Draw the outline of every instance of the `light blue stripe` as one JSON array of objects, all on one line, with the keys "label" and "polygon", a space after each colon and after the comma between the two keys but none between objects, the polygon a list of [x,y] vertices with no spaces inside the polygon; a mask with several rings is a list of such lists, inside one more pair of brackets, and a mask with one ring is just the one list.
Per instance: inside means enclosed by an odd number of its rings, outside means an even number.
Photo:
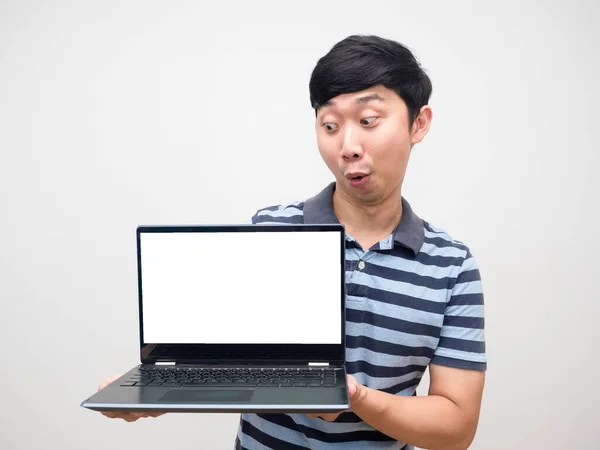
[{"label": "light blue stripe", "polygon": [[453,257],[460,258],[464,258],[466,254],[466,251],[460,248],[454,247],[438,247],[432,244],[425,242],[421,248],[421,251],[431,256]]},{"label": "light blue stripe", "polygon": [[262,210],[258,212],[257,216],[285,217],[286,218],[298,216],[302,216],[303,212],[297,208],[291,207],[286,207],[286,209],[279,209],[274,211],[266,210]]},{"label": "light blue stripe", "polygon": [[454,306],[447,307],[446,312],[447,317],[448,316],[472,317],[479,318],[483,318],[485,309],[484,305],[456,305]]},{"label": "light blue stripe", "polygon": [[[379,253],[371,252],[368,258],[366,258],[369,263],[379,267],[400,270],[411,273],[415,273],[424,276],[431,277],[437,279],[442,279],[446,278],[451,274],[455,273],[460,269],[459,265],[444,267],[429,265],[425,265],[415,260],[406,259],[402,257]],[[361,258],[357,253],[346,250],[346,259],[350,261],[355,261]]]},{"label": "light blue stripe", "polygon": [[242,432],[241,433],[240,439],[241,445],[249,450],[264,450],[266,446],[264,446],[258,442],[252,437]]},{"label": "light blue stripe", "polygon": [[466,272],[467,271],[478,269],[478,266],[476,261],[474,257],[469,257],[463,261],[462,267],[462,271]]},{"label": "light blue stripe", "polygon": [[[438,338],[427,336],[410,334],[370,325],[358,324],[348,321],[346,325],[346,334],[355,337],[364,336],[381,341],[388,342],[394,344],[401,344],[408,347],[428,347],[432,349],[436,348],[438,342]],[[350,352],[352,349],[348,349]]]},{"label": "light blue stripe", "polygon": [[[236,435],[237,437],[240,441],[241,443],[242,439],[241,422],[241,420],[240,421],[240,423],[238,423],[238,426]],[[234,450],[235,450],[235,443],[234,445]],[[240,416],[240,420],[241,419],[241,414]]]},{"label": "light blue stripe", "polygon": [[354,283],[355,283],[396,294],[401,294],[413,297],[436,302],[441,303],[447,302],[449,293],[448,289],[433,289],[401,281],[396,281],[369,274],[362,272],[357,272],[354,277]]},{"label": "light blue stripe", "polygon": [[363,303],[367,300],[363,297],[360,297],[349,295],[346,296],[347,304],[349,301],[352,308],[353,309],[358,309],[354,307],[359,303]]},{"label": "light blue stripe", "polygon": [[444,326],[441,331],[440,336],[443,337],[483,342],[485,341],[483,331],[480,329],[474,329],[448,326]]},{"label": "light blue stripe", "polygon": [[455,284],[454,288],[452,291],[452,295],[473,294],[482,294],[483,290],[481,279],[480,280],[468,282]]},{"label": "light blue stripe", "polygon": [[364,361],[370,364],[385,367],[404,367],[410,365],[420,365],[426,367],[430,360],[428,357],[412,356],[387,355],[364,348],[355,349],[350,348],[346,350],[346,361],[351,362],[355,362]]},{"label": "light blue stripe", "polygon": [[424,228],[424,236],[427,238],[441,238],[445,240],[450,243],[454,243],[454,241],[448,233],[442,230],[438,230],[437,232],[432,232]]},{"label": "light blue stripe", "polygon": [[[430,223],[428,223],[428,225],[434,233],[443,234],[447,236],[449,236],[447,232],[447,231],[444,230],[440,228],[438,228],[434,226]],[[426,233],[429,232],[426,227],[424,230]]]},{"label": "light blue stripe", "polygon": [[[311,448],[322,450],[346,450],[350,448],[369,450],[397,450],[404,445],[397,442],[391,441],[386,442],[358,441],[339,443],[325,443],[316,439],[309,439],[311,443]],[[352,444],[352,447],[348,446]]]},{"label": "light blue stripe", "polygon": [[430,312],[418,310],[393,304],[383,302],[366,297],[365,300],[352,303],[348,306],[354,310],[373,312],[380,315],[384,315],[392,318],[396,318],[415,323],[436,326],[441,326],[443,322],[444,314],[438,314]]}]

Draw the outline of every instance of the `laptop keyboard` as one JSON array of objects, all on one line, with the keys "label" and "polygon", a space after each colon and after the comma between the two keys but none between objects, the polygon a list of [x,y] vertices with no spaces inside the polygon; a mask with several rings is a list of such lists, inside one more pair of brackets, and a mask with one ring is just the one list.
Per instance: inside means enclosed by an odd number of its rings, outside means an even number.
[{"label": "laptop keyboard", "polygon": [[227,368],[183,367],[140,367],[139,371],[130,378],[120,384],[121,386],[140,387],[271,387],[334,387],[336,383],[336,377],[334,369],[330,368]]}]

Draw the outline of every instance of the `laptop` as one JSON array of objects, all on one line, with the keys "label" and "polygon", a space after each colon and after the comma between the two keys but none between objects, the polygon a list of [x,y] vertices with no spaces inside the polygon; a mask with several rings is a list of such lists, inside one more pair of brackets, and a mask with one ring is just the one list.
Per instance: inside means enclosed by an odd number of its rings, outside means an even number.
[{"label": "laptop", "polygon": [[144,226],[137,227],[137,256],[139,301],[140,363],[109,385],[83,401],[80,406],[99,411],[314,413],[340,412],[349,409],[345,362],[345,232],[342,224],[320,225],[255,224],[251,225]]}]

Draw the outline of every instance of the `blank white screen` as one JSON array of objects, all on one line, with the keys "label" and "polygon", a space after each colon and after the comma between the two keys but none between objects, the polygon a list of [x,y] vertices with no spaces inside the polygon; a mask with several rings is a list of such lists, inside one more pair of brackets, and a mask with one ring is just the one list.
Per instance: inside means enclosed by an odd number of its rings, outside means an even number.
[{"label": "blank white screen", "polygon": [[319,344],[341,344],[341,297],[340,232],[314,232],[210,232],[140,233],[141,253],[144,343],[190,343],[225,344],[229,343],[284,344],[308,343]]}]

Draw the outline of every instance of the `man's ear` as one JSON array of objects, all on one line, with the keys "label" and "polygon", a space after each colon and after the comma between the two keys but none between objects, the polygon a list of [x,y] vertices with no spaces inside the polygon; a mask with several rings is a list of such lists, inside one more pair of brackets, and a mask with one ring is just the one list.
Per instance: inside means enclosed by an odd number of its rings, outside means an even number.
[{"label": "man's ear", "polygon": [[428,105],[424,105],[421,109],[419,113],[413,123],[411,129],[411,146],[418,143],[422,141],[427,134],[430,128],[432,119],[432,108]]}]

